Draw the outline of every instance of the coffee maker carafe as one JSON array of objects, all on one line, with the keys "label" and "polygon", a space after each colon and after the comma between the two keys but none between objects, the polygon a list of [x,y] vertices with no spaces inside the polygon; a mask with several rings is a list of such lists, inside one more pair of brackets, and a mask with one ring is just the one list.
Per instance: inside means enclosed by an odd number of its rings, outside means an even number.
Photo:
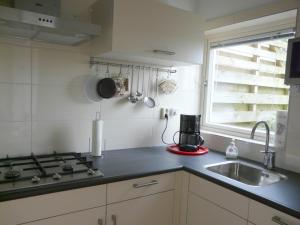
[{"label": "coffee maker carafe", "polygon": [[196,151],[200,146],[204,144],[204,140],[200,135],[200,125],[201,115],[182,115],[181,113],[180,118],[180,122],[179,141],[179,145],[181,150],[184,151]]}]

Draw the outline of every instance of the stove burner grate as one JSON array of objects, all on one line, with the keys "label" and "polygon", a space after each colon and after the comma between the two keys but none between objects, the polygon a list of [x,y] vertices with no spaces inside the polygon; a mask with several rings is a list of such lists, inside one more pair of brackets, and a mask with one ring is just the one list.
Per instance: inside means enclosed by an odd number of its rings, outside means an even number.
[{"label": "stove burner grate", "polygon": [[[0,184],[8,183],[12,182],[32,180],[33,177],[36,176],[41,179],[46,178],[45,181],[50,182],[47,178],[53,177],[53,173],[59,173],[59,175],[65,176],[73,174],[79,174],[81,173],[89,175],[86,173],[91,169],[97,172],[97,169],[93,167],[93,161],[89,158],[79,153],[69,152],[71,153],[58,153],[54,152],[54,154],[37,155],[31,154],[30,156],[14,157],[7,157],[0,160]],[[76,176],[73,178],[76,179]]]}]

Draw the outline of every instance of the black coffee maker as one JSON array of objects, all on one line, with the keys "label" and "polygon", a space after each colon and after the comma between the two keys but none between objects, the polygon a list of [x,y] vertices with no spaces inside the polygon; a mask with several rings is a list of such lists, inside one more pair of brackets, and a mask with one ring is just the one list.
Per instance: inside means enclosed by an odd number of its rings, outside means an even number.
[{"label": "black coffee maker", "polygon": [[201,115],[182,115],[181,113],[180,118],[180,122],[179,141],[179,145],[181,150],[184,151],[189,151],[189,152],[193,151],[197,151],[200,146],[204,144],[204,140],[200,135],[200,125]]}]

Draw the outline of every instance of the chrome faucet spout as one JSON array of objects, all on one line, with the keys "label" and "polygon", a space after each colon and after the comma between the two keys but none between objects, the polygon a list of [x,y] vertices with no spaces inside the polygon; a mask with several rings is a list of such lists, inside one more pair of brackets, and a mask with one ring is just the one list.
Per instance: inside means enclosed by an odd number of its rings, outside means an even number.
[{"label": "chrome faucet spout", "polygon": [[254,139],[255,132],[257,128],[260,124],[264,124],[266,131],[266,137],[265,148],[265,152],[268,152],[269,150],[269,145],[270,131],[269,124],[268,126],[267,122],[263,121],[260,121],[256,123],[252,129],[251,134],[251,139]]},{"label": "chrome faucet spout", "polygon": [[252,129],[250,137],[252,139],[254,139],[255,132],[257,128],[260,124],[264,124],[266,130],[266,134],[265,149],[265,150],[261,152],[264,153],[264,160],[263,164],[266,168],[270,169],[274,169],[275,167],[275,152],[270,150],[269,149],[270,130],[269,126],[266,121],[260,121],[256,123]]}]

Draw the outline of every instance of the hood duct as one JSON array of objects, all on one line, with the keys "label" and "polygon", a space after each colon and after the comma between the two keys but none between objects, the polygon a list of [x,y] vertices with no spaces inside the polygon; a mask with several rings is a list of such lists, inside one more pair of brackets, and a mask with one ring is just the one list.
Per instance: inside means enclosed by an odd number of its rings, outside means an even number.
[{"label": "hood duct", "polygon": [[76,21],[77,20],[67,20],[57,17],[49,15],[19,9],[2,6],[0,6],[0,34],[5,35],[24,38],[28,38],[35,41],[41,41],[51,43],[67,45],[77,45],[83,42],[90,40],[95,37],[99,35],[101,31],[101,27],[98,25]]}]

